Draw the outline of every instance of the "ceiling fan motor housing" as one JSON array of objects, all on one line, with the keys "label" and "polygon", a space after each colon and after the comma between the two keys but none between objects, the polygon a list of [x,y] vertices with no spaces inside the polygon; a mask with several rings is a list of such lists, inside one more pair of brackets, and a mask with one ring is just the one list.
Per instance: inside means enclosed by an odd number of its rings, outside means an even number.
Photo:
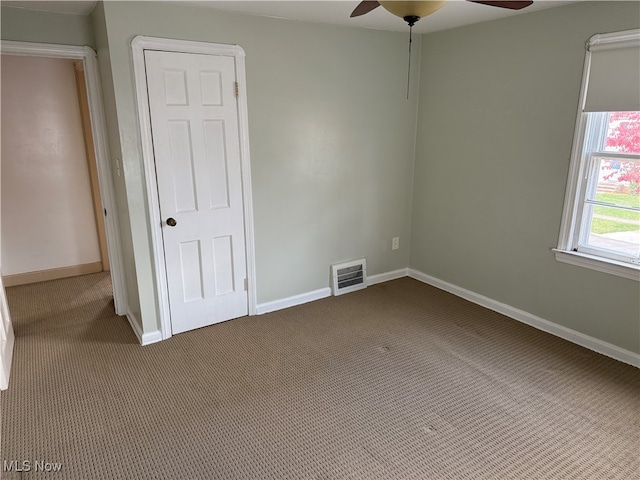
[{"label": "ceiling fan motor housing", "polygon": [[420,17],[416,16],[406,16],[402,19],[411,27],[413,27],[414,26],[416,22],[420,20]]},{"label": "ceiling fan motor housing", "polygon": [[446,0],[420,1],[399,1],[392,0],[388,1],[379,1],[381,6],[391,13],[410,22],[404,17],[416,17],[419,19],[429,15],[440,9],[446,2]]}]

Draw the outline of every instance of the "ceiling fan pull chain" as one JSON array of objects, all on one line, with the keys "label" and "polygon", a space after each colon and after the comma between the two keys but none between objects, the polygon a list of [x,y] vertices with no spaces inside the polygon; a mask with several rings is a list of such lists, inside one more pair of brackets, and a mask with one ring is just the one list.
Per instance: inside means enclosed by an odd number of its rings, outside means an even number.
[{"label": "ceiling fan pull chain", "polygon": [[410,81],[411,67],[411,63],[412,41],[412,31],[413,25],[410,25],[409,46],[409,57],[408,66],[407,87],[407,100],[409,99]]}]

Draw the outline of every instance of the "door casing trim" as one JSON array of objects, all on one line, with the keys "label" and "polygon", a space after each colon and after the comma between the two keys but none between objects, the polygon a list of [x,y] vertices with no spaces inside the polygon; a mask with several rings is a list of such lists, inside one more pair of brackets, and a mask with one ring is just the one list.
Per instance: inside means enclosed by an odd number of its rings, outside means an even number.
[{"label": "door casing trim", "polygon": [[153,50],[169,52],[229,56],[235,58],[236,78],[238,85],[238,110],[240,155],[241,167],[247,277],[248,309],[249,315],[255,315],[257,301],[255,276],[255,252],[252,197],[248,123],[248,110],[246,89],[245,53],[241,46],[161,38],[138,35],[131,42],[133,59],[136,99],[141,138],[141,142],[147,199],[150,217],[150,227],[154,268],[154,275],[158,297],[158,309],[160,320],[160,329],[163,340],[172,336],[171,319],[162,233],[158,191],[154,157],[144,55],[144,50]]},{"label": "door casing trim", "polygon": [[7,55],[28,56],[81,60],[83,63],[91,123],[102,205],[108,212],[105,218],[105,226],[109,259],[115,311],[116,315],[125,315],[128,309],[128,301],[123,259],[120,241],[120,235],[109,149],[101,86],[96,53],[93,49],[87,46],[77,46],[11,41],[3,41],[0,45],[0,52]]}]

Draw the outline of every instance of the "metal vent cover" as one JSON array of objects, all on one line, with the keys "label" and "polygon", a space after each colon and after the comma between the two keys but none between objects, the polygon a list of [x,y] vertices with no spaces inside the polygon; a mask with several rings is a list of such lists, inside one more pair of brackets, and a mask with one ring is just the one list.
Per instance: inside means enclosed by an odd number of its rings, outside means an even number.
[{"label": "metal vent cover", "polygon": [[332,278],[332,292],[334,296],[362,289],[367,287],[366,276],[366,259],[361,259],[339,264],[335,264],[331,266]]}]

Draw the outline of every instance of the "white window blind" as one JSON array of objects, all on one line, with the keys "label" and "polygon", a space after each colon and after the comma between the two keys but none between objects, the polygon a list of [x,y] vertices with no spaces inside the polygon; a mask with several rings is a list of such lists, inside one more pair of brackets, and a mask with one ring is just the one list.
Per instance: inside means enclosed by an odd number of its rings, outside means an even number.
[{"label": "white window blind", "polygon": [[586,97],[583,112],[640,111],[640,29],[615,34],[603,34],[592,37],[587,47],[590,54]]}]

